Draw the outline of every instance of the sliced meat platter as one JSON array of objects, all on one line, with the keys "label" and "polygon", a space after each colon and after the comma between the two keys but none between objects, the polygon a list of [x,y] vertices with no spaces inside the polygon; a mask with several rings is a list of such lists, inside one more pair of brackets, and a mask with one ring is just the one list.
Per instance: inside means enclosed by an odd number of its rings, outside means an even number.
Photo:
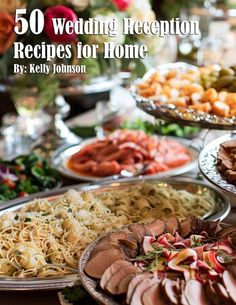
[{"label": "sliced meat platter", "polygon": [[217,155],[217,166],[218,170],[221,174],[228,182],[233,184],[236,185],[236,140],[231,140],[221,144]]},{"label": "sliced meat platter", "polygon": [[132,224],[121,230],[110,233],[101,238],[91,252],[83,270],[86,275],[97,281],[97,289],[106,295],[111,297],[120,304],[135,305],[205,305],[236,304],[236,227],[224,225],[218,222],[207,222],[191,216],[180,222],[174,215],[166,221],[158,219],[149,224]]}]

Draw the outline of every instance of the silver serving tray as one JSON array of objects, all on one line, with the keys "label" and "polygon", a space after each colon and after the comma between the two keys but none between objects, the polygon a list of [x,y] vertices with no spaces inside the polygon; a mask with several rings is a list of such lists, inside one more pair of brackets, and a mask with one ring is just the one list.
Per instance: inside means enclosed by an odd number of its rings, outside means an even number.
[{"label": "silver serving tray", "polygon": [[[98,283],[98,281],[88,276],[87,275],[84,271],[84,269],[86,265],[89,260],[91,253],[94,249],[101,238],[102,237],[100,237],[89,245],[84,251],[80,259],[79,264],[79,271],[81,282],[83,286],[86,290],[98,303],[98,304],[105,305],[120,305],[119,299],[115,298],[115,297],[108,294],[104,291],[99,288]],[[226,224],[224,224],[224,226],[229,226]],[[64,305],[63,302],[62,305]]]},{"label": "silver serving tray", "polygon": [[225,142],[229,140],[236,139],[236,134],[227,134],[215,140],[210,143],[204,148],[200,154],[199,159],[199,166],[200,170],[204,176],[206,178],[212,183],[216,186],[227,192],[231,194],[236,195],[236,186],[227,182],[224,178],[219,172],[216,165],[217,159],[217,154],[221,143]]},{"label": "silver serving tray", "polygon": [[[74,189],[80,191],[89,191],[97,193],[106,192],[110,190],[129,188],[133,185],[146,181],[156,183],[169,184],[178,189],[185,189],[194,193],[200,190],[209,189],[215,193],[216,200],[215,205],[210,213],[207,213],[203,218],[211,221],[222,220],[227,217],[230,211],[230,204],[227,198],[218,191],[204,183],[197,180],[188,179],[179,177],[174,179],[159,180],[154,178],[144,179],[133,178],[115,182],[111,181],[102,182],[97,184],[84,184],[69,186],[60,189],[34,194],[26,198],[9,201],[0,205],[0,216],[6,212],[12,212],[18,210],[31,201],[36,198],[47,198],[52,200],[60,196],[70,189]],[[31,277],[26,279],[7,277],[0,277],[0,291],[16,291],[16,290],[20,291],[29,290],[33,291],[42,290],[60,290],[67,286],[71,286],[79,284],[79,279],[77,274],[73,274],[60,277],[40,278]]]},{"label": "silver serving tray", "polygon": [[[177,107],[172,104],[167,104],[157,105],[154,100],[149,98],[145,98],[138,94],[136,88],[137,84],[149,78],[151,74],[156,71],[156,69],[152,69],[144,75],[143,79],[139,79],[134,82],[131,87],[131,91],[133,95],[136,100],[137,105],[140,109],[153,116],[157,118],[168,122],[175,123],[186,126],[186,125],[203,128],[210,129],[216,129],[231,130],[236,129],[236,117],[230,118],[226,118],[215,115],[195,111],[191,109]],[[158,66],[157,70],[165,73],[171,69],[178,69],[182,70],[191,69],[195,69],[198,67],[180,62],[175,63],[165,64]]]},{"label": "silver serving tray", "polygon": [[[71,146],[63,146],[57,150],[55,152],[52,157],[52,164],[63,176],[74,179],[80,181],[92,181],[98,182],[103,181],[109,179],[109,180],[116,179],[117,176],[105,177],[99,177],[84,175],[82,173],[78,173],[74,171],[69,169],[66,165],[67,161],[73,154],[77,152],[86,145],[93,142],[99,140],[96,138],[91,138],[93,139],[86,140],[77,145]],[[181,143],[191,154],[192,161],[184,165],[171,170],[151,175],[145,175],[142,177],[149,178],[153,178],[160,179],[180,175],[188,172],[196,168],[199,154],[199,150],[195,147],[193,142],[189,140],[185,139],[179,139],[175,137],[168,137],[167,135],[166,139],[171,139]]]},{"label": "silver serving tray", "polygon": [[115,297],[110,296],[100,289],[98,287],[98,282],[85,274],[84,270],[85,266],[88,261],[90,257],[91,252],[93,251],[100,239],[97,239],[86,248],[81,257],[79,263],[79,271],[82,285],[91,296],[95,299],[98,304],[105,305],[121,305],[113,298]]}]

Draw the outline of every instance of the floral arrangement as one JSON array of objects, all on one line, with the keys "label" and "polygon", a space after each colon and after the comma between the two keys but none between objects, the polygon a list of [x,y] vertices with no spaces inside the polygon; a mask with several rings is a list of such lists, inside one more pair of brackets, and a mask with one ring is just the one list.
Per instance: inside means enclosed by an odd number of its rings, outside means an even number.
[{"label": "floral arrangement", "polygon": [[[102,44],[110,39],[117,44],[134,44],[145,43],[149,49],[150,55],[156,54],[160,45],[160,38],[156,36],[146,35],[141,36],[129,35],[124,36],[121,32],[115,37],[109,37],[105,35],[81,35],[77,36],[75,33],[69,34],[66,33],[55,35],[52,29],[52,17],[57,18],[62,17],[75,22],[79,18],[87,19],[92,17],[102,20],[109,20],[115,17],[120,22],[123,17],[127,17],[142,21],[147,20],[151,21],[156,18],[155,14],[151,7],[149,0],[27,0],[0,0],[0,78],[3,79],[8,77],[13,74],[12,67],[13,60],[13,55],[12,46],[15,41],[21,41],[21,42],[34,45],[40,42],[44,41],[48,44],[72,44],[79,41],[85,44]],[[123,70],[132,72],[135,77],[143,74],[146,69],[145,62],[139,59],[115,59],[113,63],[103,59],[102,47],[97,59],[76,59],[78,64],[86,65],[87,69],[87,80],[103,74],[108,75],[112,73]],[[36,36],[28,32],[18,38],[14,31],[15,23],[15,9],[27,7],[27,13],[28,17],[33,9],[38,8],[43,11],[45,21],[43,33]],[[21,64],[27,64],[27,60],[19,60]],[[74,59],[69,59],[65,64],[70,64]],[[42,63],[39,58],[37,63]]]}]

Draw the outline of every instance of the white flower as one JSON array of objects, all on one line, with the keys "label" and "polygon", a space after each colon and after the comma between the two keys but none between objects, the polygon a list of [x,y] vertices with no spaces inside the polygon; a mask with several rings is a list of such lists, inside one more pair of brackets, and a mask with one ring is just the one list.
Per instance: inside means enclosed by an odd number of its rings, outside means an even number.
[{"label": "white flower", "polygon": [[148,49],[148,53],[151,55],[158,55],[156,54],[160,51],[164,44],[165,40],[165,39],[160,37],[157,35],[141,35],[140,38],[140,42],[146,45]]},{"label": "white flower", "polygon": [[149,1],[147,0],[142,0],[136,1],[138,0],[132,0],[131,4],[128,9],[128,11],[131,17],[132,18],[136,20],[147,21],[151,21],[155,20],[155,14],[151,7],[151,5]]},{"label": "white flower", "polygon": [[71,5],[78,11],[82,11],[86,9],[89,5],[90,4],[90,0],[67,0],[67,3]]},{"label": "white flower", "polygon": [[98,20],[101,22],[111,23],[114,19],[117,26],[112,33],[115,36],[103,35],[89,35],[88,39],[88,43],[91,44],[98,44],[100,47],[99,51],[102,51],[103,43],[106,42],[113,42],[117,45],[119,44],[123,44],[125,40],[125,36],[123,33],[123,26],[122,21],[120,18],[119,19],[115,13],[109,12],[110,13],[94,15],[93,18]]},{"label": "white flower", "polygon": [[146,21],[150,22],[155,20],[156,18],[154,11],[152,11],[151,9],[146,11],[138,10],[134,10],[131,14],[131,18],[135,20],[135,21],[138,20],[142,21],[142,22]]}]

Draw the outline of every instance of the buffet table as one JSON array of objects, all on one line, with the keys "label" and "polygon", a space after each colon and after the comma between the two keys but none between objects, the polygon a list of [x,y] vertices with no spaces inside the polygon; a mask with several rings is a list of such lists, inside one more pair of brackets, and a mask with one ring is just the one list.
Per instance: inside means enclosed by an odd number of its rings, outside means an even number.
[{"label": "buffet table", "polygon": [[[47,291],[39,292],[33,292],[27,291],[25,292],[0,292],[0,305],[32,305],[30,304],[39,305],[58,305],[60,304],[57,293],[56,291],[45,292]],[[68,126],[88,125],[96,123],[96,114],[95,110],[92,110],[72,119],[67,122]],[[153,118],[147,114],[136,108],[131,108],[126,111],[128,118],[135,118],[140,117],[146,120],[153,120]],[[204,142],[206,144],[216,138],[227,133],[224,131],[212,131],[206,138]],[[236,210],[233,209],[230,214],[225,221],[226,223],[236,224]],[[196,178],[198,173],[198,169],[194,171],[186,174],[185,176],[190,177]],[[235,197],[231,196],[231,201],[235,201]]]}]

